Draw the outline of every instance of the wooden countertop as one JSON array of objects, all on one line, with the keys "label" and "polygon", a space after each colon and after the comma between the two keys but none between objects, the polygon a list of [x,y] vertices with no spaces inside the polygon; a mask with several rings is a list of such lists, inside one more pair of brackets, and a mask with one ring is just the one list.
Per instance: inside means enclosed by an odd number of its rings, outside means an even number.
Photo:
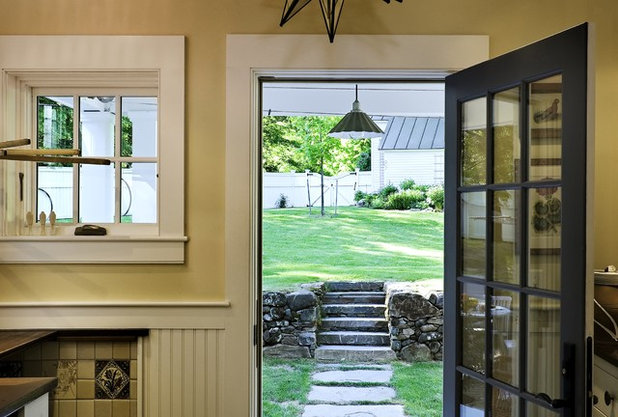
[{"label": "wooden countertop", "polygon": [[28,403],[36,399],[42,395],[54,389],[57,384],[57,378],[49,377],[41,377],[37,378],[0,378],[0,417],[5,417],[18,410]]},{"label": "wooden countertop", "polygon": [[27,345],[55,333],[55,331],[47,330],[6,330],[4,331],[0,331],[0,356]]}]

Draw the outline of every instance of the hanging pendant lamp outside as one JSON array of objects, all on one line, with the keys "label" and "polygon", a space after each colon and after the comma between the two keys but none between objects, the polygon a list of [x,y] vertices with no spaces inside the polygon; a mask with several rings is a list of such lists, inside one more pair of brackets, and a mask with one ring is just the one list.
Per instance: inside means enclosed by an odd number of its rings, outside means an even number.
[{"label": "hanging pendant lamp outside", "polygon": [[358,85],[356,85],[356,98],[353,104],[352,110],[343,117],[338,124],[329,131],[328,136],[344,139],[357,139],[381,137],[384,133],[380,127],[365,113],[360,108],[360,104],[358,100]]}]

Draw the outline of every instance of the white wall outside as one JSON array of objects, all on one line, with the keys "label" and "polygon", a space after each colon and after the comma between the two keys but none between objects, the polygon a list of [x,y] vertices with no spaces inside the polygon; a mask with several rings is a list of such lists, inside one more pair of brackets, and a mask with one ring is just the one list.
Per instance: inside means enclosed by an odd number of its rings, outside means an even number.
[{"label": "white wall outside", "polygon": [[[310,198],[314,207],[320,207],[320,173],[312,173],[308,176],[304,173],[263,173],[263,191],[262,198],[263,208],[274,208],[281,194],[285,194],[288,199],[288,207],[307,207],[309,198],[307,191],[307,179],[309,183]],[[337,206],[347,206],[354,205],[354,193],[358,190],[365,192],[372,192],[372,177],[371,172],[367,171],[345,176],[339,175],[338,185],[335,177],[324,176],[324,206],[334,206],[336,200]]]},{"label": "white wall outside", "polygon": [[417,185],[434,185],[443,184],[444,180],[444,149],[438,149],[436,150],[397,150],[379,151],[383,154],[382,158],[382,166],[380,170],[382,174],[381,183],[381,188],[389,183],[398,186],[404,179],[413,179]]}]

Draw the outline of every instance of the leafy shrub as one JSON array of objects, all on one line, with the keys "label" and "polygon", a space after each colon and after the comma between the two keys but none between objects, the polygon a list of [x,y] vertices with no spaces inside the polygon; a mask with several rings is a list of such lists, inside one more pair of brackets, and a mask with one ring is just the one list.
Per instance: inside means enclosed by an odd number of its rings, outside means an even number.
[{"label": "leafy shrub", "polygon": [[386,201],[385,208],[389,209],[398,210],[405,210],[413,208],[422,208],[421,206],[425,199],[424,193],[422,191],[414,189],[403,191],[402,192],[390,195]]},{"label": "leafy shrub", "polygon": [[379,196],[384,200],[386,200],[390,195],[398,192],[399,191],[397,187],[391,184],[389,184],[382,188],[379,192]]},{"label": "leafy shrub", "polygon": [[415,181],[412,179],[406,179],[402,181],[400,185],[400,189],[405,191],[406,190],[410,190],[414,188],[415,188]]},{"label": "leafy shrub", "polygon": [[427,192],[427,198],[430,206],[436,210],[443,210],[444,206],[444,188],[441,186],[435,186],[430,188]]},{"label": "leafy shrub", "polygon": [[354,195],[354,200],[355,202],[359,202],[361,200],[365,200],[368,194],[360,190],[357,190]]},{"label": "leafy shrub", "polygon": [[369,202],[370,207],[374,209],[384,209],[386,204],[385,201],[380,195],[376,196]]},{"label": "leafy shrub", "polygon": [[279,198],[276,200],[275,205],[276,208],[287,208],[289,205],[289,198],[285,194],[281,193]]}]

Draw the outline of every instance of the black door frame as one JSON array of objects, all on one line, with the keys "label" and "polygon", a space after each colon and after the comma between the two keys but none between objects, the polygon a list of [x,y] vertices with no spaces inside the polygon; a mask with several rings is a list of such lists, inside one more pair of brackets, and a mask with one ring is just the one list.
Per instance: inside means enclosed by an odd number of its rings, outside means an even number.
[{"label": "black door frame", "polygon": [[[460,241],[459,237],[460,217],[458,200],[460,191],[475,189],[482,191],[496,189],[500,186],[459,187],[460,167],[458,159],[461,149],[458,138],[461,124],[460,103],[478,97],[490,97],[492,93],[559,73],[563,75],[563,113],[569,116],[563,118],[562,166],[570,169],[562,169],[562,179],[558,182],[563,188],[563,215],[562,220],[561,257],[561,331],[563,342],[573,346],[571,387],[563,382],[562,395],[568,395],[572,405],[572,411],[566,412],[562,416],[584,416],[588,407],[586,356],[586,240],[586,190],[587,125],[588,23],[574,28],[446,77],[445,137],[445,295],[444,416],[459,416],[459,404],[461,400],[461,379],[459,375],[461,361],[459,297],[462,282],[481,283],[489,288],[512,288],[491,280],[491,270],[487,269],[488,281],[461,277]],[[484,375],[473,375],[489,384],[517,394],[524,400],[544,406],[544,402],[525,392],[522,384],[518,390]],[[522,293],[556,297],[557,295],[529,288],[519,288]],[[522,136],[527,130],[527,115],[522,110],[520,123]],[[488,127],[487,154],[490,160],[492,136]],[[520,381],[525,381],[525,361],[520,361]],[[523,189],[550,183],[528,182],[521,185]],[[521,305],[521,326],[526,326],[525,305]],[[525,346],[527,336],[521,332],[519,346]],[[527,88],[521,88],[522,100],[527,103]],[[521,256],[526,259],[527,243],[524,239]],[[491,397],[486,396],[485,409],[489,409]],[[492,242],[489,229],[486,243]],[[527,161],[525,152],[521,156],[521,161]],[[488,103],[488,121],[491,116]],[[489,312],[485,321],[489,324]],[[526,169],[527,162],[521,168]]]}]

